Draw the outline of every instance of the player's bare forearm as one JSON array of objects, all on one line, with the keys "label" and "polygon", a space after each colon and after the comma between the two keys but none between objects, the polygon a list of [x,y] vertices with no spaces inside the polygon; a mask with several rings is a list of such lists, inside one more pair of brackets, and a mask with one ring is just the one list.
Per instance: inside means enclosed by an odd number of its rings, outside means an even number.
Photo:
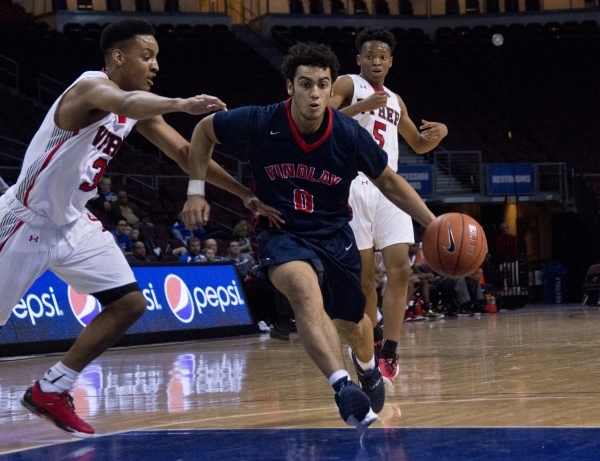
[{"label": "player's bare forearm", "polygon": [[431,212],[421,198],[405,179],[395,173],[388,166],[384,171],[379,178],[371,180],[390,201],[422,225],[426,227],[435,219],[435,215]]},{"label": "player's bare forearm", "polygon": [[[190,180],[206,180],[208,167],[211,160],[212,154],[216,140],[213,127],[213,117],[209,116],[197,124],[194,130],[190,144],[190,149],[188,161]],[[218,174],[216,168],[213,172]]]},{"label": "player's bare forearm", "polygon": [[208,165],[206,176],[206,181],[237,196],[244,201],[253,195],[251,191],[236,180],[216,162],[211,159]]}]

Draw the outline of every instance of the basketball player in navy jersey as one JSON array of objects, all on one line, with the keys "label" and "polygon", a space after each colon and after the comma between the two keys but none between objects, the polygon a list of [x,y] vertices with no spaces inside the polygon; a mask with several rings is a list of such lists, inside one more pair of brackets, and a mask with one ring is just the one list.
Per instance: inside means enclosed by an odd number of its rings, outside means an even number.
[{"label": "basketball player in navy jersey", "polygon": [[[215,143],[247,145],[252,172],[254,192],[259,199],[282,212],[283,222],[274,229],[266,219],[260,218],[254,221],[258,258],[257,271],[288,298],[294,311],[300,340],[308,353],[335,390],[335,399],[343,420],[362,429],[373,423],[384,404],[385,388],[373,351],[373,326],[364,312],[365,300],[360,283],[360,256],[348,223],[351,217],[348,201],[349,187],[359,171],[364,171],[391,200],[426,227],[435,217],[409,184],[387,166],[387,156],[356,121],[328,107],[333,82],[337,76],[340,63],[326,45],[299,43],[291,48],[284,60],[283,69],[290,99],[275,105],[244,107],[212,115],[200,122],[194,130],[190,151],[190,182],[203,179]],[[203,225],[209,215],[197,213],[196,201],[203,198],[188,193],[188,200],[184,207],[183,216],[186,225],[192,229]],[[353,360],[362,389],[353,384],[345,367],[338,332],[350,343],[354,352]]]},{"label": "basketball player in navy jersey", "polygon": [[[54,103],[27,149],[21,173],[16,183],[0,199],[0,326],[6,323],[14,307],[37,278],[48,269],[74,288],[78,293],[93,294],[105,307],[81,333],[64,358],[48,370],[43,378],[26,391],[21,403],[29,410],[50,420],[60,428],[76,436],[90,437],[95,430],[75,413],[69,390],[82,369],[114,343],[146,310],[146,301],[123,254],[109,232],[103,232],[101,223],[85,209],[85,204],[93,197],[108,163],[117,152],[123,140],[134,127],[187,171],[189,143],[164,121],[162,113],[181,112],[196,115],[227,108],[217,97],[202,95],[186,99],[161,97],[148,93],[158,69],[157,59],[158,49],[152,25],[144,21],[126,20],[106,26],[101,38],[101,47],[105,55],[106,71],[85,72]],[[264,209],[250,190],[242,186],[212,161],[207,179],[241,197],[250,209],[258,213]],[[196,203],[203,211],[209,206],[199,197]]]},{"label": "basketball player in navy jersey", "polygon": [[[408,285],[411,271],[408,254],[409,244],[414,243],[414,232],[410,216],[393,205],[371,182],[362,171],[352,184],[349,203],[353,210],[351,225],[360,251],[362,266],[362,288],[367,300],[366,312],[376,326],[374,333],[376,353],[379,357],[379,366],[387,385],[393,385],[393,380],[398,373],[397,347],[407,302]],[[373,137],[388,156],[388,164],[393,171],[398,170],[398,132],[415,152],[423,154],[435,148],[448,132],[447,127],[443,123],[422,121],[419,131],[409,116],[405,104],[401,97],[384,86],[385,78],[392,65],[395,39],[392,33],[383,28],[366,28],[356,36],[356,45],[358,50],[357,63],[360,67],[360,75],[344,75],[335,82],[330,105],[357,120]],[[377,298],[375,282],[374,250],[381,250],[387,277],[387,283],[382,302],[384,322],[383,332],[377,324]],[[433,317],[442,316],[431,309],[426,309],[426,315]]]}]

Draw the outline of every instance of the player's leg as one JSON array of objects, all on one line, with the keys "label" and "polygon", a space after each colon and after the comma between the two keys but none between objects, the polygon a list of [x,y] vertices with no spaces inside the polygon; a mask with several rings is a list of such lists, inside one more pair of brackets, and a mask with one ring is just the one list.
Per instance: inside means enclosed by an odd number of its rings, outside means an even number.
[{"label": "player's leg", "polygon": [[414,232],[411,218],[396,207],[382,195],[378,203],[374,221],[374,232],[376,245],[380,247],[388,281],[382,302],[384,325],[382,348],[379,357],[379,365],[387,385],[393,384],[393,380],[398,373],[398,360],[397,349],[405,314],[408,291],[408,285],[411,271],[408,253],[410,243],[414,242]]},{"label": "player's leg", "polygon": [[62,244],[63,253],[58,255],[57,262],[51,264],[50,269],[60,278],[70,285],[79,293],[91,293],[106,307],[83,330],[64,358],[49,369],[41,380],[28,389],[22,401],[23,405],[35,414],[47,418],[60,428],[76,436],[88,437],[94,434],[93,428],[78,417],[74,410],[69,392],[81,370],[113,344],[145,311],[146,301],[138,287],[132,272],[121,251],[110,234],[103,232],[100,224],[85,217],[63,229]]},{"label": "player's leg", "polygon": [[345,368],[339,337],[334,324],[325,311],[317,274],[312,265],[305,261],[292,261],[283,264],[270,266],[268,272],[271,283],[288,298],[294,312],[299,337],[306,351],[321,371],[325,375],[336,392],[336,399],[342,418],[349,424],[359,427],[369,426],[377,417],[371,410],[371,404],[369,398],[350,381],[348,373]]},{"label": "player's leg", "polygon": [[303,261],[293,261],[286,263],[269,267],[269,278],[275,287],[287,297],[293,309],[299,336],[302,343],[311,358],[326,377],[331,376],[335,371],[345,368],[340,342],[335,326],[324,310],[322,297],[316,272],[310,263]]},{"label": "player's leg", "polygon": [[47,229],[42,229],[30,226],[20,220],[0,202],[0,275],[0,326],[6,324],[14,308],[37,278],[43,274],[49,265],[49,240],[52,236],[52,232]]},{"label": "player's leg", "polygon": [[360,250],[361,266],[361,288],[366,299],[365,312],[370,319],[374,329],[373,333],[376,353],[380,349],[383,336],[377,320],[377,295],[375,277],[374,245],[373,224],[374,214],[379,196],[379,191],[364,175],[360,175],[352,182],[349,199],[349,204],[353,211],[353,215],[350,225],[352,229],[357,248]]},{"label": "player's leg", "polygon": [[349,352],[356,370],[361,387],[369,396],[373,411],[378,413],[383,407],[385,399],[385,392],[384,385],[373,348],[373,329],[371,321],[364,311],[365,300],[361,287],[361,278],[360,255],[355,246],[347,244],[352,241],[353,235],[350,228],[346,228],[336,237],[336,241],[327,242],[328,254],[319,255],[324,265],[326,273],[326,279],[321,288],[323,295],[324,305],[328,315],[332,318],[339,332],[350,344]]},{"label": "player's leg", "polygon": [[[382,356],[387,356],[391,354],[395,355],[395,351],[402,327],[404,318],[404,313],[408,296],[408,287],[410,275],[410,266],[408,254],[409,245],[406,243],[399,243],[385,247],[381,250],[388,280],[385,293],[382,302],[382,307],[384,319],[384,342],[382,348]],[[384,346],[388,342],[388,348]]]},{"label": "player's leg", "polygon": [[[364,250],[360,250],[361,264],[361,287],[366,299],[365,313],[369,318],[373,327],[377,326],[377,295],[375,279],[374,249],[372,247]],[[383,338],[373,338],[377,341]]]}]

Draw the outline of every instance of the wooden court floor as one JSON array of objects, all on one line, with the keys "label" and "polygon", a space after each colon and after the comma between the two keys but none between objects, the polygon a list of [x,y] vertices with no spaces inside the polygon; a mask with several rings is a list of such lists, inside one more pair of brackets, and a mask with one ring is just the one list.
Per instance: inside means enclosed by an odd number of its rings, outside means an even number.
[{"label": "wooden court floor", "polygon": [[[405,323],[400,339],[400,373],[379,417],[359,442],[357,431],[344,424],[338,413],[331,388],[304,352],[296,334],[287,342],[276,341],[263,334],[215,340],[112,349],[95,361],[80,375],[73,392],[77,412],[96,428],[98,436],[82,443],[22,409],[19,401],[23,393],[59,356],[27,357],[0,361],[0,460],[48,459],[91,460],[185,459],[254,460],[305,460],[344,459],[371,460],[470,459],[493,460],[600,459],[600,312],[598,308],[538,305],[479,317]],[[354,377],[350,359],[346,356],[346,364]]]}]

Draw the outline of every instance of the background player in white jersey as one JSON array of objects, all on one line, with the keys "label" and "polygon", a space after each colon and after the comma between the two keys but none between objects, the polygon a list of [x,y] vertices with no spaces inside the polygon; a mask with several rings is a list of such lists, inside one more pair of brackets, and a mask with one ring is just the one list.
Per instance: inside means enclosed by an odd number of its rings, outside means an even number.
[{"label": "background player in white jersey", "polygon": [[[353,211],[351,225],[361,254],[362,266],[362,287],[367,300],[366,312],[376,326],[377,300],[375,285],[374,248],[381,250],[388,278],[383,300],[384,332],[375,327],[376,351],[383,338],[379,354],[380,368],[385,381],[391,385],[398,372],[396,349],[404,317],[410,268],[408,261],[408,246],[415,241],[411,218],[388,201],[364,174],[359,174],[352,184],[349,203]],[[355,118],[373,137],[388,155],[388,164],[395,172],[398,167],[398,132],[414,151],[423,154],[435,148],[448,132],[447,127],[442,123],[422,121],[420,132],[409,116],[405,105],[400,96],[385,87],[384,81],[392,64],[395,39],[392,33],[383,28],[366,28],[357,35],[356,44],[358,50],[357,63],[360,67],[360,75],[343,75],[335,82],[330,105]]]},{"label": "background player in white jersey", "polygon": [[[93,197],[108,163],[116,153],[123,139],[134,127],[187,171],[189,143],[164,121],[162,113],[183,112],[196,115],[227,108],[217,97],[203,95],[185,99],[159,97],[148,92],[159,68],[157,62],[158,47],[152,26],[145,21],[127,20],[109,25],[102,34],[101,43],[106,65],[106,72],[86,72],[61,95],[51,108],[28,148],[18,181],[0,200],[0,326],[6,323],[14,307],[32,284],[48,268],[80,293],[93,294],[105,307],[82,332],[68,353],[25,393],[21,403],[31,411],[50,420],[63,430],[78,436],[91,436],[95,430],[75,414],[69,389],[82,369],[114,343],[146,310],[146,302],[125,259],[110,233],[104,232],[99,221],[85,209],[86,202]],[[211,163],[208,180],[241,197],[253,211],[266,210],[250,191],[238,183],[215,163]],[[208,212],[206,201],[197,200],[199,212]]]}]

